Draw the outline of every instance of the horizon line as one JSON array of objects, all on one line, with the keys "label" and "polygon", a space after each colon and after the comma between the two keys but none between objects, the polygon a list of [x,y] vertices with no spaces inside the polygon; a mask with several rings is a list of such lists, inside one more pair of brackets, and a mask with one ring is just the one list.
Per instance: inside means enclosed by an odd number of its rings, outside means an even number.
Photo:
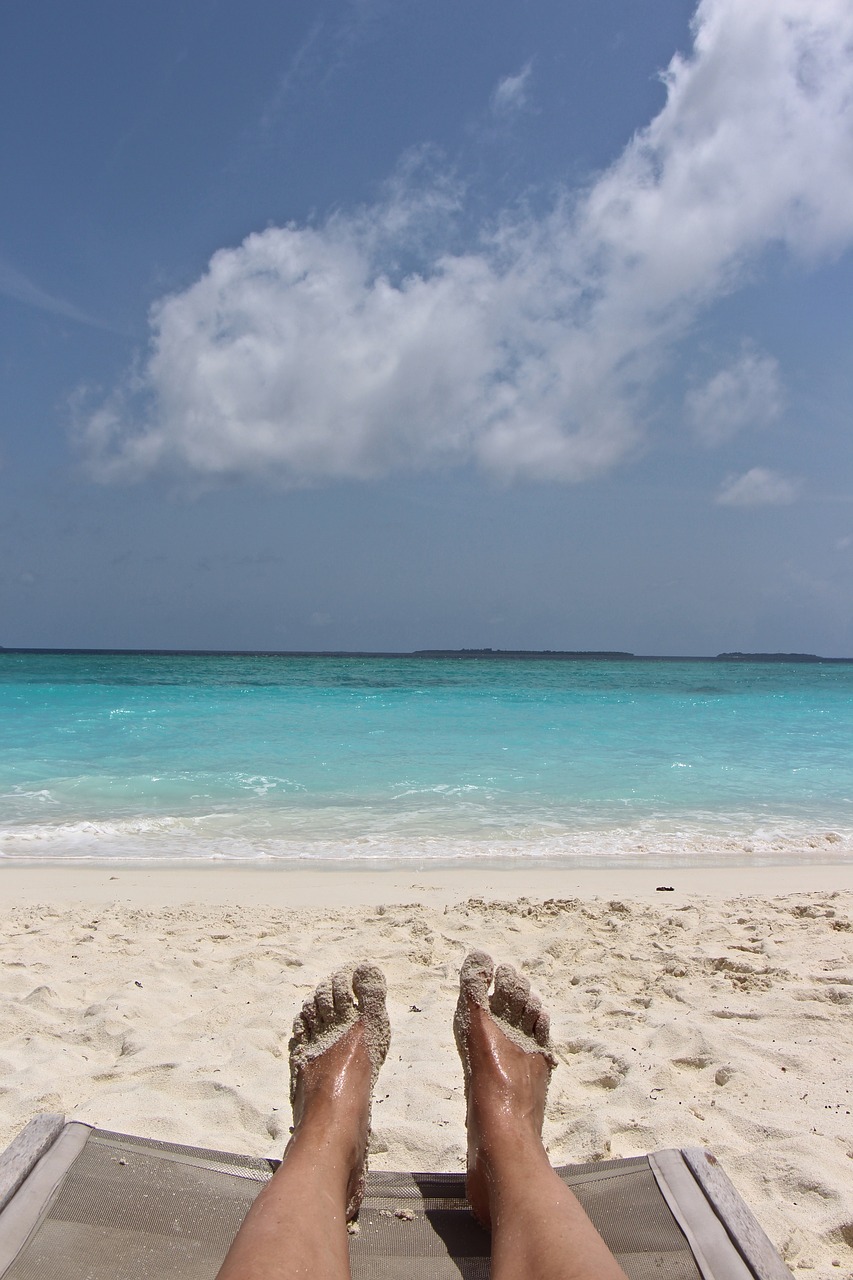
[{"label": "horizon line", "polygon": [[410,650],[309,650],[164,648],[102,647],[0,646],[0,654],[106,655],[197,656],[221,656],[303,658],[444,659],[465,660],[522,659],[612,661],[748,662],[813,664],[818,663],[853,663],[853,657],[835,657],[799,652],[767,651],[725,651],[712,655],[642,654],[619,650],[495,649],[490,647],[434,648]]}]

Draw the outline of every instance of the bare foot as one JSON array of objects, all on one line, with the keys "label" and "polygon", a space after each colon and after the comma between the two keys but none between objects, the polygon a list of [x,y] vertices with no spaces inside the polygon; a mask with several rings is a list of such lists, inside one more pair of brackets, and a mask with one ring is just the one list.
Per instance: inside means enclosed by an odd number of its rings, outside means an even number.
[{"label": "bare foot", "polygon": [[[529,981],[508,964],[495,968],[491,957],[480,950],[468,954],[460,973],[460,993],[454,1020],[454,1032],[463,1067],[467,1108],[468,1158],[467,1195],[476,1219],[487,1228],[491,1221],[491,1200],[496,1166],[521,1156],[547,1159],[541,1139],[548,1085],[555,1062],[549,1039],[549,1019],[538,997],[531,993]],[[488,994],[494,977],[494,991]]]},{"label": "bare foot", "polygon": [[289,1146],[304,1142],[332,1151],[347,1172],[347,1221],[355,1217],[363,1199],[370,1131],[371,1097],[376,1078],[389,1048],[390,1028],[385,1004],[386,986],[384,975],[377,967],[363,962],[353,972],[341,971],[320,983],[295,1020],[289,1045],[294,1126]]}]

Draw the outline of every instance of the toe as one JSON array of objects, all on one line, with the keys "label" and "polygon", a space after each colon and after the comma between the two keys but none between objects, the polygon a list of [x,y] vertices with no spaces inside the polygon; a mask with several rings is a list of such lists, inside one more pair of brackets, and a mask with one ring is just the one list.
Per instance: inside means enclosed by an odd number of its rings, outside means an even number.
[{"label": "toe", "polygon": [[519,1025],[530,994],[530,985],[528,979],[519,973],[511,965],[501,964],[495,972],[495,989],[490,1004],[491,1010],[494,1015],[502,1018],[514,1025]]},{"label": "toe", "polygon": [[311,1038],[314,1034],[317,1028],[318,1022],[317,1011],[314,996],[310,996],[303,1004],[300,1015],[298,1015],[302,1022],[306,1038]]},{"label": "toe", "polygon": [[332,996],[335,1014],[338,1019],[345,1020],[352,1016],[354,1008],[352,993],[352,981],[351,974],[345,970],[340,970],[332,976]]},{"label": "toe", "polygon": [[522,1031],[529,1036],[534,1036],[536,1023],[541,1013],[541,999],[536,995],[531,993],[528,998],[523,1010],[519,1024]]},{"label": "toe", "polygon": [[550,1049],[550,1017],[547,1011],[543,1010],[538,1014],[534,1028],[533,1034],[537,1044],[543,1048]]},{"label": "toe", "polygon": [[359,1011],[365,1014],[368,1018],[377,1014],[384,1014],[385,1009],[386,985],[384,974],[377,966],[367,963],[362,963],[355,970],[352,977],[352,985]]},{"label": "toe", "polygon": [[315,992],[315,1002],[318,1024],[322,1027],[328,1026],[335,1019],[335,1009],[333,997],[333,987],[331,977],[319,982]]},{"label": "toe", "polygon": [[491,957],[483,951],[476,950],[469,953],[462,965],[460,972],[460,992],[478,1005],[487,1009],[489,1001],[488,992],[494,972],[494,964]]}]

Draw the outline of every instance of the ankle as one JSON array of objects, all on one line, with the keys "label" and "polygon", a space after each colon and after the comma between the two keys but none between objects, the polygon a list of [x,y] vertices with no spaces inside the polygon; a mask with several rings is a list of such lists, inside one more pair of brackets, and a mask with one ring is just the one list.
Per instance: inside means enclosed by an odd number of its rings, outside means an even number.
[{"label": "ankle", "polygon": [[530,1186],[540,1181],[543,1175],[551,1170],[550,1162],[539,1135],[517,1125],[502,1127],[497,1126],[486,1135],[474,1134],[469,1130],[467,1187],[468,1198],[476,1219],[487,1229],[503,1218],[523,1198]]},{"label": "ankle", "polygon": [[303,1165],[315,1172],[332,1187],[346,1186],[361,1167],[364,1159],[364,1147],[356,1139],[314,1124],[310,1121],[305,1121],[295,1126],[283,1154],[283,1163]]},{"label": "ankle", "polygon": [[472,1089],[468,1101],[466,1123],[469,1134],[476,1137],[478,1144],[498,1148],[504,1145],[513,1147],[530,1145],[533,1149],[541,1147],[541,1136],[544,1117],[544,1098],[526,1090],[505,1091],[492,1089]]},{"label": "ankle", "polygon": [[500,1115],[491,1119],[487,1124],[469,1125],[469,1153],[484,1161],[490,1170],[498,1172],[521,1161],[527,1165],[548,1160],[539,1129],[532,1121]]}]

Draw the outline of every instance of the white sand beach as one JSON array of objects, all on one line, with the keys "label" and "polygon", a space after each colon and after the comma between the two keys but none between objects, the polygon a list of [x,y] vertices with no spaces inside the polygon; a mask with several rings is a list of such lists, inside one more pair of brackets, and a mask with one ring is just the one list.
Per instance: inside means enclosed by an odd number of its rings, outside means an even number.
[{"label": "white sand beach", "polygon": [[462,1078],[450,1028],[459,964],[471,946],[482,947],[525,971],[551,1009],[558,1065],[549,1096],[546,1137],[553,1163],[620,1157],[666,1146],[703,1145],[714,1151],[792,1269],[853,1278],[853,865],[829,866],[603,871],[418,870],[335,872],[9,867],[0,868],[2,991],[0,995],[0,1144],[5,1144],[37,1111],[52,1111],[124,1131],[264,1155],[280,1155],[288,1133],[287,1042],[292,1016],[318,978],[347,962],[370,957],[388,977],[393,1039],[375,1099],[372,1164],[387,1169],[458,1169],[464,1161]]}]

